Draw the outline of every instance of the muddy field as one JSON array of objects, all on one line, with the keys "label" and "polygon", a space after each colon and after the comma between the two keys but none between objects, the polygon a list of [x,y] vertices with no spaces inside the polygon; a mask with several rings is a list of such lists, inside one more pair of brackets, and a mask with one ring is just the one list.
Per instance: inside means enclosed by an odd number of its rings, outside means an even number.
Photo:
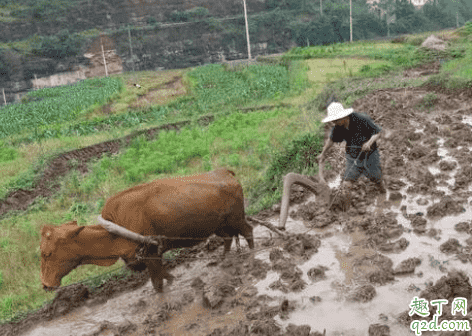
[{"label": "muddy field", "polygon": [[[284,239],[261,225],[255,227],[256,249],[252,253],[241,239],[242,253],[238,254],[233,246],[230,256],[223,262],[219,257],[222,252],[221,242],[213,240],[187,251],[182,259],[168,265],[176,279],[171,286],[164,285],[164,294],[155,294],[146,274],[136,274],[132,279],[106,283],[100,294],[92,293],[84,286],[70,287],[60,291],[52,304],[21,322],[0,327],[0,334],[33,336],[48,335],[80,335],[91,336],[120,335],[236,335],[343,335],[347,336],[384,335],[414,335],[409,329],[410,321],[424,319],[408,315],[410,303],[414,296],[431,299],[449,299],[439,320],[466,320],[472,317],[472,287],[468,278],[472,260],[472,189],[468,186],[472,175],[472,104],[472,90],[450,92],[432,87],[378,90],[353,103],[354,110],[370,114],[376,123],[393,132],[392,139],[379,145],[388,189],[387,194],[382,196],[369,181],[362,179],[356,183],[354,193],[337,190],[344,170],[344,144],[335,146],[327,154],[327,160],[334,169],[326,172],[326,177],[336,194],[331,210],[307,190],[294,185]],[[450,304],[455,297],[467,297],[469,304],[466,317],[459,314],[451,315]],[[424,76],[438,71],[438,63],[407,71],[404,76]],[[276,206],[254,217],[277,225],[279,213]],[[471,332],[436,332],[423,335],[464,336]]]}]

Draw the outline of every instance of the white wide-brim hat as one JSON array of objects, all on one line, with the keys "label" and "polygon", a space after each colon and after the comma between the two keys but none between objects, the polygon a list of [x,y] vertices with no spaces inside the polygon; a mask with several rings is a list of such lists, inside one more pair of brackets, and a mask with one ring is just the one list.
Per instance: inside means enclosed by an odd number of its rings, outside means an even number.
[{"label": "white wide-brim hat", "polygon": [[341,103],[333,102],[328,106],[327,110],[328,114],[327,117],[322,120],[323,124],[324,123],[336,120],[341,119],[349,115],[353,112],[353,108],[345,109],[344,108]]}]

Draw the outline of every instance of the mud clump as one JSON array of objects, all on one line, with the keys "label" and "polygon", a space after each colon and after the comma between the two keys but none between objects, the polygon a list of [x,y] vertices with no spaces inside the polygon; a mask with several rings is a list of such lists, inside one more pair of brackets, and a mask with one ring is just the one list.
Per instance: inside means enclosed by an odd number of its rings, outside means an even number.
[{"label": "mud clump", "polygon": [[390,336],[390,329],[388,325],[377,324],[373,324],[369,326],[368,332],[368,336]]},{"label": "mud clump", "polygon": [[381,252],[388,253],[399,253],[403,251],[409,246],[409,241],[405,238],[403,237],[398,240],[394,242],[390,243],[384,243],[378,246],[378,247]]},{"label": "mud clump", "polygon": [[286,328],[286,332],[282,332],[281,328],[272,320],[268,319],[261,320],[256,320],[252,322],[246,322],[248,321],[241,322],[236,327],[230,328],[229,327],[217,328],[206,336],[245,336],[256,335],[285,336],[325,336],[327,333],[320,333],[315,331],[311,331],[311,327],[308,325],[297,326],[290,323]]},{"label": "mud clump", "polygon": [[316,266],[318,267],[311,268],[307,273],[308,277],[314,282],[315,282],[326,279],[325,271],[329,269],[328,268],[323,266]]},{"label": "mud clump", "polygon": [[454,227],[454,229],[458,232],[465,232],[470,234],[472,229],[471,223],[470,221],[468,222],[463,222],[457,223]]},{"label": "mud clump", "polygon": [[444,171],[449,171],[455,169],[457,166],[457,162],[453,161],[441,161],[439,164],[439,168]]},{"label": "mud clump", "polygon": [[408,154],[408,158],[411,160],[417,160],[427,155],[430,151],[427,147],[419,145],[417,145],[413,147],[413,148]]},{"label": "mud clump", "polygon": [[373,285],[367,284],[368,285],[363,285],[355,288],[347,297],[348,302],[349,301],[356,302],[363,302],[363,303],[371,301],[376,295],[376,291]]},{"label": "mud clump", "polygon": [[430,171],[426,169],[420,170],[412,170],[408,173],[409,177],[415,184],[409,187],[407,190],[410,193],[426,193],[430,190],[435,188],[437,184],[435,177]]},{"label": "mud clump", "polygon": [[420,216],[415,216],[411,222],[411,226],[413,227],[413,231],[417,234],[423,234],[426,232],[426,228],[427,220],[424,218]]},{"label": "mud clump", "polygon": [[[407,185],[402,181],[398,179],[392,178],[388,183],[388,189],[392,190],[397,191]],[[400,158],[396,158],[398,159],[403,161],[401,157]]]},{"label": "mud clump", "polygon": [[52,316],[60,316],[66,314],[74,308],[81,306],[88,297],[90,293],[88,288],[82,284],[77,284],[70,287],[58,288],[56,296],[50,306]]},{"label": "mud clump", "polygon": [[460,205],[458,200],[456,200],[449,196],[444,196],[439,203],[434,204],[427,208],[427,215],[431,217],[442,217],[450,215],[456,215],[461,213],[465,211],[464,206]]},{"label": "mud clump", "polygon": [[353,263],[356,270],[356,274],[373,284],[383,285],[394,280],[393,272],[392,267],[393,263],[391,259],[381,254],[378,253],[371,256],[367,256],[357,260]]},{"label": "mud clump", "polygon": [[464,188],[469,184],[472,179],[472,167],[469,165],[464,166],[466,167],[462,166],[462,168],[455,177],[455,189],[460,188]]},{"label": "mud clump", "polygon": [[394,202],[402,200],[403,196],[400,192],[392,192],[389,197],[389,200]]},{"label": "mud clump", "polygon": [[440,251],[447,254],[460,253],[462,250],[462,246],[457,239],[453,238],[451,238],[444,243],[440,245]]},{"label": "mud clump", "polygon": [[308,325],[297,326],[292,324],[289,324],[286,329],[285,333],[283,334],[286,336],[325,336],[325,331],[323,334],[319,332],[311,332],[311,327]]},{"label": "mud clump", "polygon": [[[439,317],[438,322],[445,320],[453,320],[458,319],[463,320],[468,319],[472,316],[471,305],[466,310],[468,314],[464,317],[461,313],[452,314],[451,308],[455,298],[461,297],[467,299],[467,302],[470,302],[472,293],[472,287],[470,284],[468,276],[463,271],[453,271],[442,277],[433,285],[426,288],[426,289],[419,293],[418,297],[429,301],[439,299],[444,299],[449,300],[447,304],[442,305],[441,311],[442,313]],[[398,320],[406,326],[409,326],[412,320],[430,320],[433,314],[436,314],[437,310],[436,306],[431,306],[429,317],[422,317],[418,315],[409,316],[409,310],[403,312]]]},{"label": "mud clump", "polygon": [[404,238],[402,238],[396,242],[388,243],[389,240],[397,238],[401,236],[403,232],[403,226],[394,218],[393,214],[386,214],[388,215],[383,215],[373,220],[365,222],[367,225],[365,230],[367,235],[369,236],[368,240],[368,244],[375,247],[384,252],[399,252],[408,246],[408,241]]},{"label": "mud clump", "polygon": [[217,286],[205,286],[202,292],[202,298],[203,306],[209,308],[213,309],[221,305],[224,299],[229,296],[234,296],[236,292],[234,287],[228,284],[224,284]]},{"label": "mud clump", "polygon": [[304,289],[307,285],[305,281],[301,279],[303,272],[296,266],[290,263],[289,261],[280,259],[275,263],[272,268],[280,273],[280,279],[276,281],[269,285],[269,289],[270,288],[274,290],[278,289],[284,293],[287,293],[291,291],[298,292]]},{"label": "mud clump", "polygon": [[108,321],[104,321],[100,323],[99,329],[95,332],[83,336],[99,336],[103,334],[103,332],[110,331],[112,332],[114,336],[125,336],[132,335],[137,329],[137,325],[129,321],[127,321],[117,325],[114,323]]},{"label": "mud clump", "polygon": [[332,195],[331,199],[330,197],[330,202],[331,206],[329,210],[335,213],[338,212],[347,212],[353,203],[353,195],[352,197],[350,190],[340,189],[337,190],[333,190]]},{"label": "mud clump", "polygon": [[418,205],[423,206],[428,204],[429,202],[429,201],[423,198],[419,198],[421,199],[417,199],[416,202]]},{"label": "mud clump", "polygon": [[297,234],[295,235],[290,235],[288,239],[284,244],[283,248],[288,252],[297,256],[303,257],[304,259],[308,259],[314,254],[318,252],[318,248],[319,248],[321,244],[321,240],[312,235]]},{"label": "mud clump", "polygon": [[415,257],[416,258],[409,258],[405,260],[404,260],[395,268],[393,272],[395,275],[412,273],[414,272],[416,267],[421,264],[421,260],[420,259]]}]

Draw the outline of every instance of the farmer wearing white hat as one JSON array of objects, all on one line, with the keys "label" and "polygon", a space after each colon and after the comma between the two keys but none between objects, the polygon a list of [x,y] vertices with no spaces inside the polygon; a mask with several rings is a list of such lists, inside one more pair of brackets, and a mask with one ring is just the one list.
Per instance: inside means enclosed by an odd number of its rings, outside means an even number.
[{"label": "farmer wearing white hat", "polygon": [[[323,123],[332,122],[335,124],[331,131],[330,135],[321,153],[318,157],[320,167],[324,160],[326,151],[332,146],[334,142],[340,143],[346,140],[346,170],[344,176],[347,187],[351,188],[354,181],[355,181],[363,174],[372,181],[377,184],[381,193],[386,193],[385,184],[383,180],[380,162],[380,155],[377,148],[377,142],[383,135],[382,129],[372,121],[370,117],[362,113],[355,113],[352,108],[345,110],[341,103],[333,102],[327,108],[327,117],[322,120]],[[322,174],[320,177],[324,183]]]}]

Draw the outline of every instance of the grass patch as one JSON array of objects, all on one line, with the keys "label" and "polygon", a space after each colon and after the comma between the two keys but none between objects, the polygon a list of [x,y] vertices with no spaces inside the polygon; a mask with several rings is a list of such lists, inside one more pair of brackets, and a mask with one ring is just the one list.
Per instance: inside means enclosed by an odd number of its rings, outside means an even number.
[{"label": "grass patch", "polygon": [[[319,168],[315,157],[321,152],[324,142],[323,135],[319,132],[315,134],[311,133],[307,133],[299,135],[294,139],[286,144],[286,148],[280,152],[276,153],[270,160],[269,165],[263,176],[253,188],[249,191],[248,198],[251,205],[247,210],[248,214],[253,214],[269,207],[281,199],[283,183],[282,179],[284,175],[290,172],[298,172],[302,174],[309,175],[317,174]],[[314,127],[319,129],[320,123]]]},{"label": "grass patch", "polygon": [[85,80],[73,85],[42,89],[28,93],[23,103],[9,105],[1,109],[0,118],[0,138],[15,134],[19,134],[26,131],[36,133],[37,135],[39,127],[47,128],[78,117],[88,108],[96,104],[101,104],[107,101],[114,94],[122,90],[123,85],[121,81],[113,78],[99,78],[93,79]]},{"label": "grass patch", "polygon": [[238,107],[255,100],[270,99],[276,99],[281,97],[284,93],[288,92],[290,87],[288,69],[279,65],[250,65],[239,71],[225,71],[224,67],[220,65],[209,65],[201,67],[195,68],[186,75],[191,85],[195,100],[188,103],[181,112],[183,116],[192,116],[205,114],[209,112],[220,110],[225,110],[231,107]]},{"label": "grass patch", "polygon": [[424,62],[432,56],[419,50],[414,46],[406,44],[376,43],[354,42],[356,43],[335,44],[328,46],[300,47],[291,49],[284,57],[290,60],[320,58],[331,58],[352,56],[363,57],[367,57],[374,60],[379,60],[388,61],[395,68],[403,68],[412,67]]}]

